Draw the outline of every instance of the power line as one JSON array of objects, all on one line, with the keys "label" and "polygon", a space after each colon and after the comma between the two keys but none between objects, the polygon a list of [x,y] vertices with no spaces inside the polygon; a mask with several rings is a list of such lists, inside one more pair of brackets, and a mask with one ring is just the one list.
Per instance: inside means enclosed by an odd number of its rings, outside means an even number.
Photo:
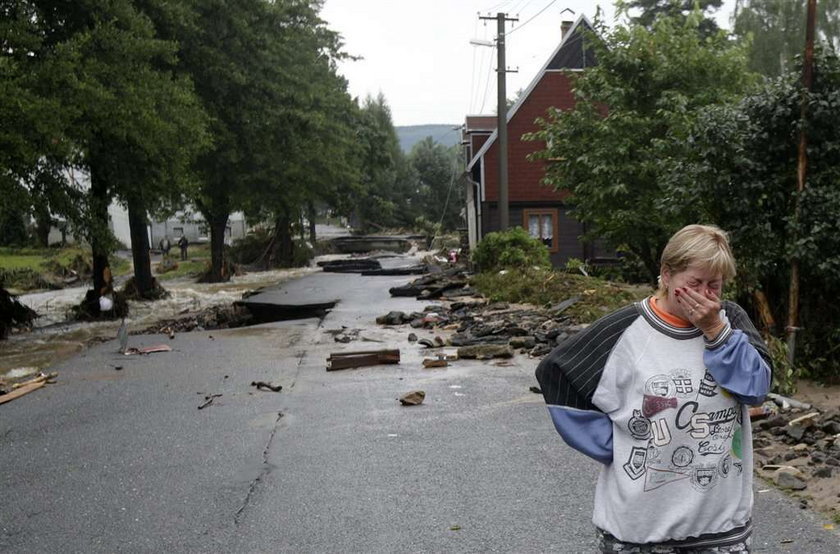
[{"label": "power line", "polygon": [[556,2],[556,0],[551,0],[548,5],[547,5],[533,16],[527,20],[521,25],[513,28],[507,33],[508,35],[512,34],[525,26],[539,16]]}]

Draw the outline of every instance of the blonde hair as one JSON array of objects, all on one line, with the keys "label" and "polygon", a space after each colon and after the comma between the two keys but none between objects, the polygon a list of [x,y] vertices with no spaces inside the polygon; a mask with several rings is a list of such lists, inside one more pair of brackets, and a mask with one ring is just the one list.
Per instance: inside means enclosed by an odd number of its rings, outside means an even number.
[{"label": "blonde hair", "polygon": [[[727,233],[714,225],[705,225],[693,224],[684,227],[675,233],[670,239],[663,251],[661,258],[661,271],[668,269],[672,275],[683,271],[693,264],[701,265],[722,276],[724,281],[728,281],[736,275],[735,261],[729,245]],[[667,294],[667,286],[663,283],[660,274],[658,294]]]}]

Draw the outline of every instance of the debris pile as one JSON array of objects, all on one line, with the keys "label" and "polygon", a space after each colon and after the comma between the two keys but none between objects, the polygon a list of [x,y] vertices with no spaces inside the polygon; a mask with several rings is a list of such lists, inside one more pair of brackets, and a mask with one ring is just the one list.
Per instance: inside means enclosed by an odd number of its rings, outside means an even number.
[{"label": "debris pile", "polygon": [[469,285],[468,273],[465,267],[461,266],[454,267],[438,272],[425,275],[405,285],[392,288],[388,290],[392,296],[403,297],[416,297],[422,300],[471,296],[478,295],[477,291]]},{"label": "debris pile", "polygon": [[506,303],[490,303],[481,300],[468,302],[460,301],[452,302],[449,306],[437,305],[427,306],[424,312],[407,313],[399,311],[392,311],[377,318],[376,322],[381,325],[397,326],[407,324],[416,329],[441,329],[455,332],[445,341],[436,336],[435,341],[421,339],[417,342],[432,348],[444,346],[459,347],[459,357],[485,359],[496,357],[511,357],[515,351],[535,357],[541,357],[549,352],[560,342],[582,329],[585,326],[573,324],[562,312],[574,302],[567,301],[549,308],[522,307],[512,306]]},{"label": "debris pile", "polygon": [[[824,481],[840,473],[840,410],[820,411],[800,402],[771,393],[760,411],[754,411],[752,416],[753,422],[755,465],[760,475],[784,489],[794,490],[819,489]],[[837,494],[832,500],[836,503]],[[827,506],[814,506],[821,509]]]}]

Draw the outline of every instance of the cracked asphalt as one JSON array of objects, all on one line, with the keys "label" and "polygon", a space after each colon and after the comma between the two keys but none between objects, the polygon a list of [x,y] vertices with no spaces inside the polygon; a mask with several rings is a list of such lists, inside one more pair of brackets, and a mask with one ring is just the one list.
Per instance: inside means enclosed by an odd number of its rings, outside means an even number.
[{"label": "cracked asphalt", "polygon": [[[590,521],[597,465],[566,447],[552,427],[540,396],[530,392],[536,361],[518,355],[509,366],[464,359],[442,369],[422,369],[423,348],[406,341],[409,328],[379,328],[373,319],[389,310],[420,311],[427,305],[412,299],[388,297],[387,288],[410,281],[412,277],[362,277],[358,275],[316,273],[267,292],[286,302],[340,299],[326,318],[283,322],[241,329],[162,336],[131,336],[131,347],[167,343],[174,351],[143,356],[120,356],[115,341],[101,344],[49,369],[59,372],[58,382],[0,407],[0,552],[27,552],[594,552],[594,535]],[[823,527],[828,522],[757,480],[754,552],[827,554],[840,553],[839,534]],[[327,372],[324,361],[331,352],[400,348],[401,364]],[[402,407],[396,398],[414,388],[427,392],[423,406]],[[337,344],[332,337],[339,328],[362,329],[357,341]],[[283,385],[280,393],[256,389],[249,384],[256,379]],[[222,394],[203,410],[196,409],[211,394]]]}]

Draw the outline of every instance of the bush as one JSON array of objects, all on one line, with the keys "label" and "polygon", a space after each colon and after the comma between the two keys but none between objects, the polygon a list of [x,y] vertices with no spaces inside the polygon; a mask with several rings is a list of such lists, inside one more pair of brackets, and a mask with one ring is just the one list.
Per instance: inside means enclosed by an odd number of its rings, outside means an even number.
[{"label": "bush", "polygon": [[479,271],[493,271],[505,268],[551,267],[548,249],[540,240],[532,237],[522,227],[514,227],[506,231],[488,233],[479,243],[472,255],[472,261],[477,267]]}]

